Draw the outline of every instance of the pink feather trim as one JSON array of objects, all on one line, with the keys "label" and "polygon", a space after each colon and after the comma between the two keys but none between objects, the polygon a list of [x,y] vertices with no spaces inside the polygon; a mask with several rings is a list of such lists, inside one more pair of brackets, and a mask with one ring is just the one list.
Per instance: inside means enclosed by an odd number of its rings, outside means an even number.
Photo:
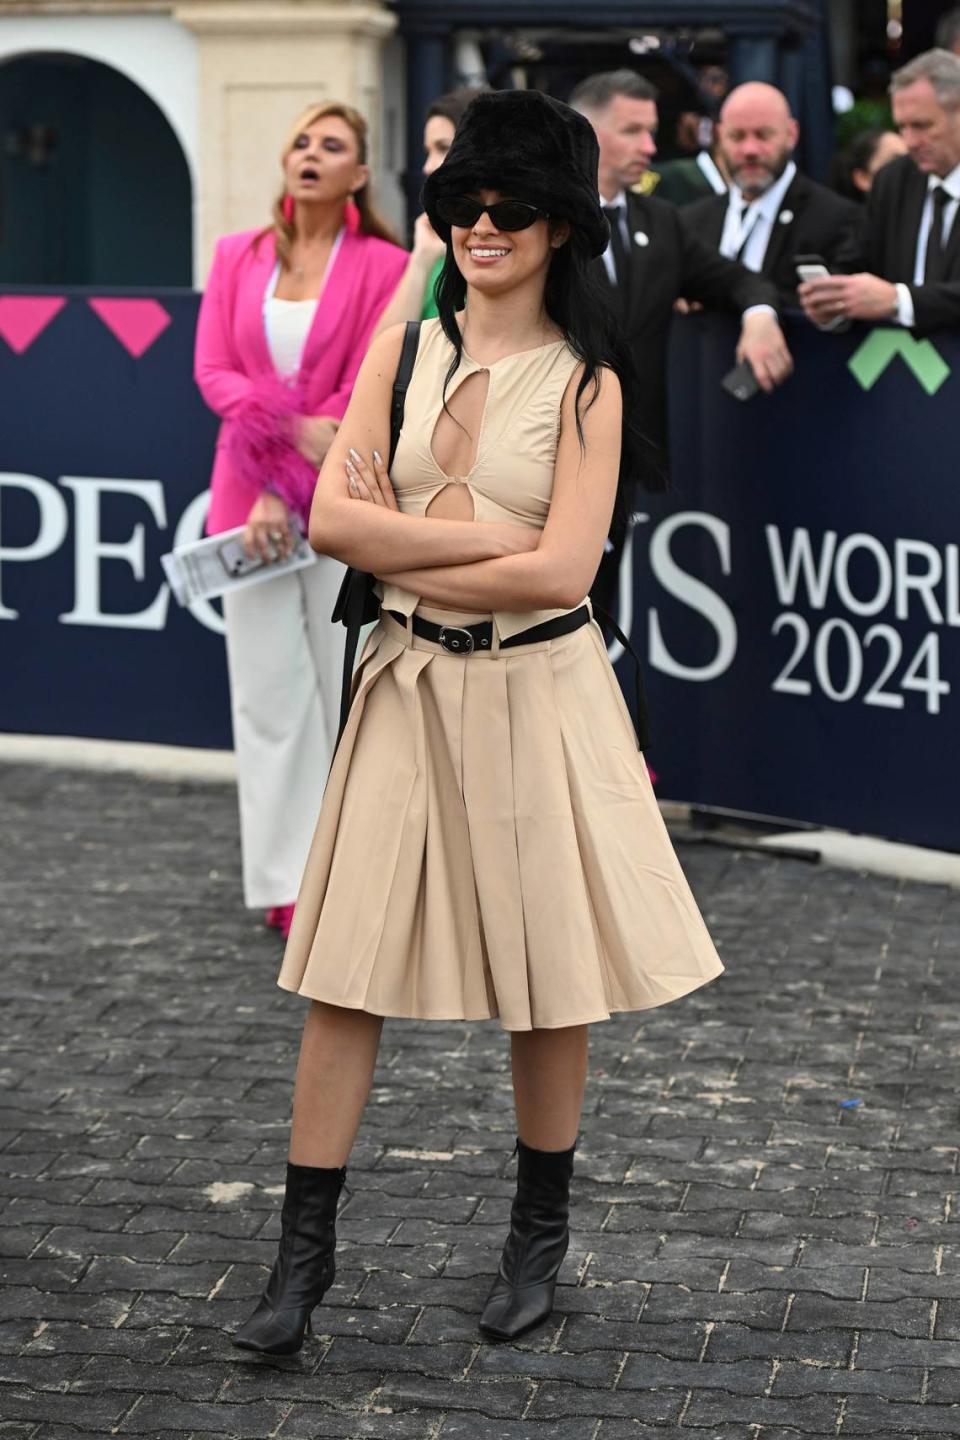
[{"label": "pink feather trim", "polygon": [[307,519],[317,479],[317,469],[299,453],[294,444],[297,419],[305,413],[305,398],[301,387],[288,385],[275,376],[258,377],[253,392],[244,402],[233,419],[228,448],[230,457],[239,479],[252,489],[268,490],[282,498],[292,511]]}]

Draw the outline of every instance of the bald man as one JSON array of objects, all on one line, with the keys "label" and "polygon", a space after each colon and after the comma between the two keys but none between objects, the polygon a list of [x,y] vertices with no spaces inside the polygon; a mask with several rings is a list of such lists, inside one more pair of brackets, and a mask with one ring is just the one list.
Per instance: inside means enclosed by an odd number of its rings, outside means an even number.
[{"label": "bald man", "polygon": [[862,208],[800,174],[792,157],[800,134],[785,95],[773,86],[754,81],[735,88],[723,103],[716,138],[731,180],[729,195],[710,197],[684,209],[684,223],[724,254],[774,282],[783,304],[797,305],[796,256],[819,255],[832,273],[847,274],[863,267],[865,252],[865,229]]}]

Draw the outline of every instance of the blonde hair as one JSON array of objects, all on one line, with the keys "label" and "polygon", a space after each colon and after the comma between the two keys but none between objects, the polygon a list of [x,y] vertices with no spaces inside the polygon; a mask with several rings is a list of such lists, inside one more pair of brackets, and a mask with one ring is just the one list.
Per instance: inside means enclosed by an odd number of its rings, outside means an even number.
[{"label": "blonde hair", "polygon": [[[362,165],[368,164],[368,124],[358,110],[342,102],[332,101],[312,105],[302,112],[288,133],[281,151],[281,165],[285,163],[294,146],[298,136],[321,119],[333,117],[343,120],[353,133],[356,140],[358,163]],[[276,253],[282,268],[289,268],[292,246],[296,233],[294,222],[284,215],[285,188],[277,197],[272,208],[272,224],[257,239],[273,231]],[[372,201],[369,184],[365,184],[351,196],[359,213],[359,233],[378,237],[396,244],[396,238],[390,227],[377,211]]]}]

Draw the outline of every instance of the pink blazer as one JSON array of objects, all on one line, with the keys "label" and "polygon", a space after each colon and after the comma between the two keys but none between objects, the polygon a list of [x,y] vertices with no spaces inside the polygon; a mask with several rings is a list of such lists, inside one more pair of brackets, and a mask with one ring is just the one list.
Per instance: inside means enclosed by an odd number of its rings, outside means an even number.
[{"label": "pink blazer", "polygon": [[[267,233],[254,249],[255,230],[234,234],[220,239],[199,312],[195,356],[195,379],[208,406],[223,418],[213,467],[207,531],[212,534],[243,524],[260,491],[273,479],[270,458],[280,456],[283,466],[306,466],[289,445],[290,419],[294,412],[342,418],[374,327],[403,274],[409,256],[389,241],[345,231],[321,296],[304,351],[297,386],[292,392],[276,375],[266,339],[263,313],[265,293],[276,263],[273,235]],[[315,473],[298,482],[307,502]],[[260,469],[248,463],[252,451],[265,458]],[[282,484],[270,486],[290,500]],[[252,436],[261,437],[258,449]]]}]

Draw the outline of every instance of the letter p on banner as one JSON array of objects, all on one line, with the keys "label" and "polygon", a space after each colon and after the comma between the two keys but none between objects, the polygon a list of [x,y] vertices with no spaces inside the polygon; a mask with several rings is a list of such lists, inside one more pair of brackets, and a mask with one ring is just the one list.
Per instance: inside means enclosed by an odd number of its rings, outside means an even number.
[{"label": "letter p on banner", "polygon": [[[5,605],[2,598],[2,567],[5,562],[20,563],[44,559],[54,553],[64,541],[68,527],[68,513],[64,498],[53,484],[37,476],[22,473],[0,472],[0,619],[13,620],[18,619],[18,612]],[[3,544],[3,492],[8,489],[17,489],[28,492],[34,497],[39,511],[39,521],[35,538],[27,545],[7,546]]]}]

